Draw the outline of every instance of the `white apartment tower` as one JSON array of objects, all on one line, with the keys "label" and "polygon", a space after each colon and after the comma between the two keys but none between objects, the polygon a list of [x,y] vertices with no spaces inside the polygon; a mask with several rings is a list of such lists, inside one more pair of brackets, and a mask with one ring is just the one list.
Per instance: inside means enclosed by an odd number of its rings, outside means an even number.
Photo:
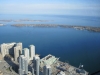
[{"label": "white apartment tower", "polygon": [[40,62],[40,58],[37,56],[35,56],[35,68],[36,74],[34,75],[39,75],[39,70]]},{"label": "white apartment tower", "polygon": [[28,48],[24,48],[24,55],[26,58],[29,63],[29,49]]},{"label": "white apartment tower", "polygon": [[14,47],[14,59],[17,63],[18,62],[18,58],[21,52],[21,50],[19,46],[15,46],[17,47]]},{"label": "white apartment tower", "polygon": [[16,62],[18,62],[18,58],[20,55],[21,53],[22,55],[22,43],[17,43],[16,47],[14,47],[14,58]]},{"label": "white apartment tower", "polygon": [[12,47],[13,49],[13,46],[17,43],[12,42],[14,43],[5,43],[1,44],[1,53],[3,58],[6,54],[9,54],[9,51]]},{"label": "white apartment tower", "polygon": [[1,51],[2,57],[4,57],[6,53],[5,54],[6,48],[6,44],[4,43],[2,44],[1,45]]},{"label": "white apartment tower", "polygon": [[30,60],[33,60],[33,57],[35,57],[35,46],[34,45],[30,45]]},{"label": "white apartment tower", "polygon": [[19,70],[19,75],[27,75],[28,73],[28,62],[26,58],[26,57],[23,56],[25,55],[20,55],[19,60],[19,68],[18,72]]},{"label": "white apartment tower", "polygon": [[32,68],[32,75],[36,75],[34,73],[34,68]]},{"label": "white apartment tower", "polygon": [[17,42],[17,46],[19,46],[21,53],[22,55],[22,49],[23,47],[21,42],[19,42],[18,44]]}]

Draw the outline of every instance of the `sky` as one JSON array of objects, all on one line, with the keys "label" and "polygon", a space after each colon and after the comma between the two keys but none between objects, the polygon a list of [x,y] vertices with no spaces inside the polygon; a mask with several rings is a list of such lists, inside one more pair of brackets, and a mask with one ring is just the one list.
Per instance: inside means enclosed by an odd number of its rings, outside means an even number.
[{"label": "sky", "polygon": [[0,0],[0,14],[46,14],[50,15],[48,14],[53,15],[74,15],[89,16],[100,16],[100,0]]}]

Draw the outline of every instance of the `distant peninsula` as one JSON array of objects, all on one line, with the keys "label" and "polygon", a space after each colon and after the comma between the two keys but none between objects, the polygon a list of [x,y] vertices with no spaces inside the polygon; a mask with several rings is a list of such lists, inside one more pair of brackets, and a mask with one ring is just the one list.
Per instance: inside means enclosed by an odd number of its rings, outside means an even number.
[{"label": "distant peninsula", "polygon": [[100,32],[100,27],[96,27],[88,26],[81,26],[69,25],[63,25],[51,24],[14,24],[10,26],[21,27],[50,27],[48,28],[52,27],[56,27],[67,28],[73,28],[79,30],[86,30],[94,32]]},{"label": "distant peninsula", "polygon": [[54,21],[52,20],[37,20],[25,19],[21,19],[17,20],[0,20],[0,22],[45,22]]}]

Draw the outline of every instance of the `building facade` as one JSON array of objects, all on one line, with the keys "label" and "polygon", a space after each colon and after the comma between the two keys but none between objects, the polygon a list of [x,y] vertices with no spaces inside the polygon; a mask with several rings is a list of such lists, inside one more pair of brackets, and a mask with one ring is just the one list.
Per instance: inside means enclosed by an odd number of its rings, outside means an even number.
[{"label": "building facade", "polygon": [[52,71],[51,70],[51,66],[50,65],[46,65],[45,67],[44,65],[43,71],[43,75],[51,75]]},{"label": "building facade", "polygon": [[28,62],[26,58],[26,57],[23,56],[25,55],[20,55],[19,60],[19,68],[18,72],[19,70],[19,75],[25,75],[26,74],[27,75],[28,73]]},{"label": "building facade", "polygon": [[35,68],[36,74],[34,75],[39,75],[39,70],[40,62],[40,58],[37,56],[35,56]]},{"label": "building facade", "polygon": [[[8,54],[12,53],[13,55],[13,49],[12,49],[16,43],[12,42],[14,43],[5,43],[1,44],[1,48],[0,46],[1,50],[1,53],[3,58],[6,54]],[[11,52],[11,50],[12,50],[12,51]]]},{"label": "building facade", "polygon": [[33,57],[35,57],[35,46],[34,45],[30,45],[30,60],[33,60]]},{"label": "building facade", "polygon": [[24,48],[24,55],[26,58],[29,64],[29,49],[28,48]]}]

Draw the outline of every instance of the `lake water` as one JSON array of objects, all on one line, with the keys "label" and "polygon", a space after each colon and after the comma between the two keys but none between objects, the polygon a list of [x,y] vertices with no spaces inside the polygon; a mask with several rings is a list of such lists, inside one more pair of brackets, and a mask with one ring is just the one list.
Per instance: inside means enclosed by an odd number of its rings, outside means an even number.
[{"label": "lake water", "polygon": [[96,71],[100,70],[100,33],[85,31],[87,30],[80,31],[82,30],[78,30],[67,28],[49,28],[31,27],[20,27],[20,28],[9,26],[12,24],[19,23],[36,24],[59,24],[72,25],[93,26],[100,27],[100,17],[92,17],[72,16],[68,16],[60,15],[62,16],[52,15],[0,15],[0,20],[5,19],[7,20],[10,19],[14,20],[23,19],[41,20],[49,20],[49,22],[2,22],[0,21],[0,23],[6,24],[6,26],[4,26],[0,27],[0,44],[4,43],[15,42],[21,42],[23,43],[23,47],[29,47],[30,44],[34,44],[36,48],[36,53],[41,55],[42,57],[47,55],[50,54],[57,56],[55,57],[60,57],[60,60],[66,62],[67,62],[74,66],[78,67],[80,63],[84,65],[84,69],[89,72],[92,73]]}]

